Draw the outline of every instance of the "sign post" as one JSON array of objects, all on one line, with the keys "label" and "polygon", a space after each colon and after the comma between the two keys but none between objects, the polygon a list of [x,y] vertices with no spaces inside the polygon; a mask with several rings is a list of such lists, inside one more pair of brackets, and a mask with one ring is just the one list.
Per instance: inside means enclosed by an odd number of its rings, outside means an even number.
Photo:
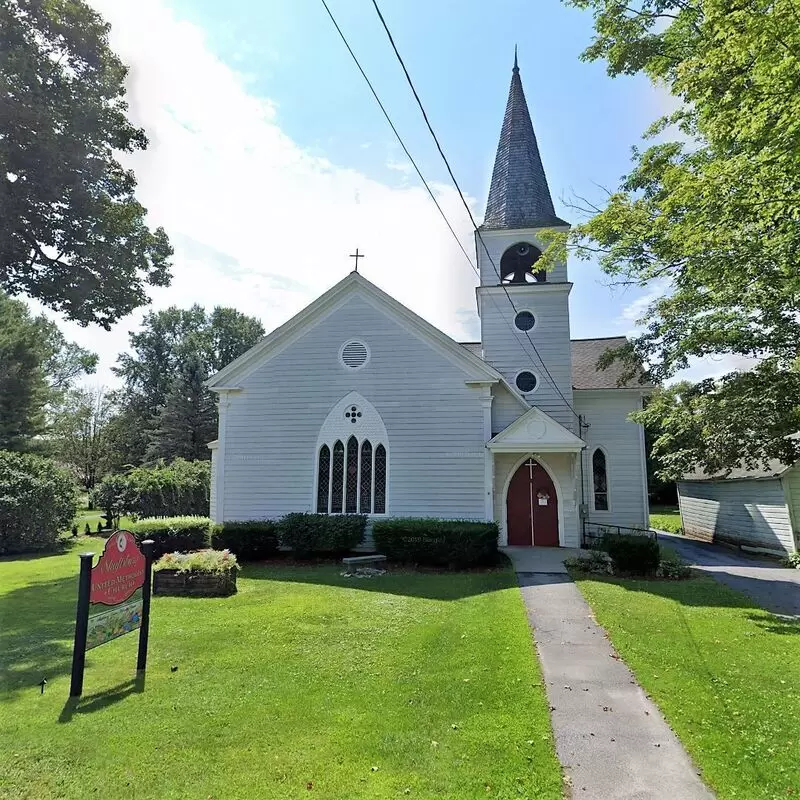
[{"label": "sign post", "polygon": [[151,539],[142,543],[144,553],[140,550],[132,533],[118,530],[107,541],[103,552],[96,565],[92,567],[93,553],[81,554],[78,601],[71,678],[70,697],[80,697],[82,693],[86,651],[140,628],[137,663],[137,671],[141,676],[146,666],[151,588],[151,572],[154,543]]},{"label": "sign post", "polygon": [[147,653],[149,637],[150,608],[152,580],[152,568],[153,554],[155,542],[149,539],[142,542],[142,548],[145,558],[145,570],[142,594],[142,617],[139,637],[137,663],[137,673],[143,676],[146,669]]},{"label": "sign post", "polygon": [[92,563],[94,552],[80,553],[80,566],[78,600],[76,614],[76,626],[73,653],[71,676],[70,697],[79,697],[82,693],[88,625],[90,598]]}]

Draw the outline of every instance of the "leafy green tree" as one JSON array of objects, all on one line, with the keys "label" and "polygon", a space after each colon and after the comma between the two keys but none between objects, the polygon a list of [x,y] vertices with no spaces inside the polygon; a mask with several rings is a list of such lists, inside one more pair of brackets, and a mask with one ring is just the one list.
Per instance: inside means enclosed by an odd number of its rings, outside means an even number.
[{"label": "leafy green tree", "polygon": [[146,455],[147,460],[151,462],[163,460],[168,462],[178,458],[192,461],[210,459],[210,453],[207,444],[216,437],[217,420],[215,403],[210,393],[203,385],[208,376],[198,356],[193,353],[186,358],[173,380],[164,405],[159,412],[155,431]]},{"label": "leafy green tree", "polygon": [[0,287],[11,294],[25,293],[82,324],[96,323],[108,329],[120,317],[147,302],[146,285],[167,286],[172,249],[162,228],[151,231],[145,223],[146,211],[134,197],[136,182],[132,171],[123,168],[115,155],[147,148],[146,134],[128,121],[124,82],[128,71],[108,45],[109,26],[82,0],[43,2],[39,0],[0,0]]},{"label": "leafy green tree", "polygon": [[0,448],[18,450],[30,447],[32,438],[44,432],[48,423],[48,413],[58,402],[62,395],[80,375],[94,370],[96,362],[95,355],[67,341],[54,323],[41,316],[33,318],[25,302],[10,298],[0,291]]},{"label": "leafy green tree", "polygon": [[[171,458],[180,453],[148,449],[148,445],[164,434],[159,432],[163,413],[177,376],[187,382],[183,368],[189,362],[196,363],[196,374],[212,375],[254,345],[265,334],[260,321],[230,308],[217,307],[209,315],[199,304],[187,309],[173,307],[146,315],[141,331],[130,335],[131,352],[121,354],[114,370],[126,383],[121,395],[120,413],[111,423],[111,433],[118,465],[131,464],[137,465],[155,458]],[[216,408],[210,393],[202,388],[202,402],[197,398],[194,407],[201,415],[191,427],[196,432],[208,430],[207,416],[209,405],[212,409],[212,434],[197,450],[199,458],[209,458],[206,443],[216,436]],[[172,402],[173,409],[183,402],[173,395]],[[192,405],[181,405],[184,412]]]},{"label": "leafy green tree", "polygon": [[149,426],[151,417],[138,396],[130,396],[123,389],[109,394],[114,410],[105,429],[106,459],[109,471],[114,472],[123,472],[143,462],[152,433]]},{"label": "leafy green tree", "polygon": [[49,459],[29,454],[16,453],[0,450],[0,555],[4,555],[54,549],[61,533],[69,527],[77,511],[78,499],[75,483],[67,471],[59,468]]},{"label": "leafy green tree", "polygon": [[72,468],[82,486],[89,491],[108,470],[109,464],[106,432],[112,412],[112,403],[103,390],[74,389],[69,392],[54,414],[54,418],[49,433],[54,452],[60,462]]},{"label": "leafy green tree", "polygon": [[40,330],[31,318],[26,305],[22,301],[13,300],[0,293],[0,448],[15,450],[22,449],[34,435],[41,432],[45,426],[44,408],[48,397],[48,387],[43,368],[43,344]]},{"label": "leafy green tree", "polygon": [[793,0],[638,0],[629,4],[613,0],[566,0],[570,5],[594,11],[595,38],[584,54],[586,60],[606,59],[610,75],[642,73],[671,92],[681,105],[678,111],[656,122],[647,135],[660,138],[642,151],[634,150],[632,170],[602,208],[585,208],[594,215],[567,235],[552,235],[545,262],[550,265],[572,247],[579,257],[597,258],[605,272],[621,284],[645,287],[656,281],[665,289],[642,316],[643,333],[614,355],[634,368],[641,363],[648,365],[647,378],[660,383],[689,365],[691,359],[715,354],[755,357],[760,365],[749,373],[732,373],[717,381],[704,381],[692,389],[668,390],[638,418],[646,422],[663,411],[663,430],[655,448],[667,458],[667,444],[680,441],[679,456],[667,459],[672,475],[696,465],[712,471],[774,458],[791,461],[800,456],[800,440],[785,436],[797,429],[800,388],[792,365],[800,349],[800,97],[800,12]]}]

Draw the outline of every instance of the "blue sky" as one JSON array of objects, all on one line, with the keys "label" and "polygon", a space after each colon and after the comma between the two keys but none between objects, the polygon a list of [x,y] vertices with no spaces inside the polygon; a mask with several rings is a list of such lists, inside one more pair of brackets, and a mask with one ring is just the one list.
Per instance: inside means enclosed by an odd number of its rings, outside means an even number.
[{"label": "blue sky", "polygon": [[[112,45],[131,69],[128,85],[132,116],[151,136],[150,150],[129,160],[139,179],[139,194],[154,224],[164,224],[176,248],[173,287],[153,292],[153,306],[225,303],[260,317],[268,330],[284,321],[349,272],[354,247],[368,253],[362,271],[370,279],[458,340],[477,338],[474,292],[475,277],[419,183],[318,0],[91,0],[112,25]],[[482,215],[517,45],[522,78],[557,212],[568,221],[577,217],[567,204],[577,195],[600,201],[603,187],[615,188],[629,167],[630,148],[661,111],[665,99],[642,78],[608,78],[603,64],[582,63],[580,53],[592,38],[591,16],[552,0],[432,0],[426,3],[383,0],[382,8],[458,178],[478,218]],[[369,0],[330,0],[331,8],[469,252],[474,252],[469,226]],[[574,338],[629,333],[647,291],[611,291],[597,266],[572,260],[571,328]],[[142,311],[120,321],[111,334],[68,326],[68,334],[101,352],[101,368],[93,382],[113,386],[110,366],[141,319]]]}]

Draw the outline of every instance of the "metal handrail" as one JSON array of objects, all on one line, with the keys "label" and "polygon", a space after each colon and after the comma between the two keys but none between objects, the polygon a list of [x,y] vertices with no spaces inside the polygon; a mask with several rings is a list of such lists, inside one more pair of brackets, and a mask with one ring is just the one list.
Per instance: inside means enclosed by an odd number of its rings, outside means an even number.
[{"label": "metal handrail", "polygon": [[582,545],[583,548],[590,548],[591,546],[600,542],[605,535],[624,535],[643,536],[648,538],[657,539],[657,534],[653,530],[584,520],[583,526]]}]

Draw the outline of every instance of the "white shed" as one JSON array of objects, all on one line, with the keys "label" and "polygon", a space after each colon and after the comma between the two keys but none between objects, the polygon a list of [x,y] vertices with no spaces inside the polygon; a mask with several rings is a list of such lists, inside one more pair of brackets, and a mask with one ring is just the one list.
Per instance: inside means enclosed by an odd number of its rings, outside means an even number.
[{"label": "white shed", "polygon": [[702,473],[691,473],[678,482],[679,505],[684,533],[689,537],[710,542],[722,542],[737,545],[745,549],[782,555],[797,549],[800,541],[800,463],[787,467],[776,460],[759,469],[737,468],[725,476],[708,476]]}]

